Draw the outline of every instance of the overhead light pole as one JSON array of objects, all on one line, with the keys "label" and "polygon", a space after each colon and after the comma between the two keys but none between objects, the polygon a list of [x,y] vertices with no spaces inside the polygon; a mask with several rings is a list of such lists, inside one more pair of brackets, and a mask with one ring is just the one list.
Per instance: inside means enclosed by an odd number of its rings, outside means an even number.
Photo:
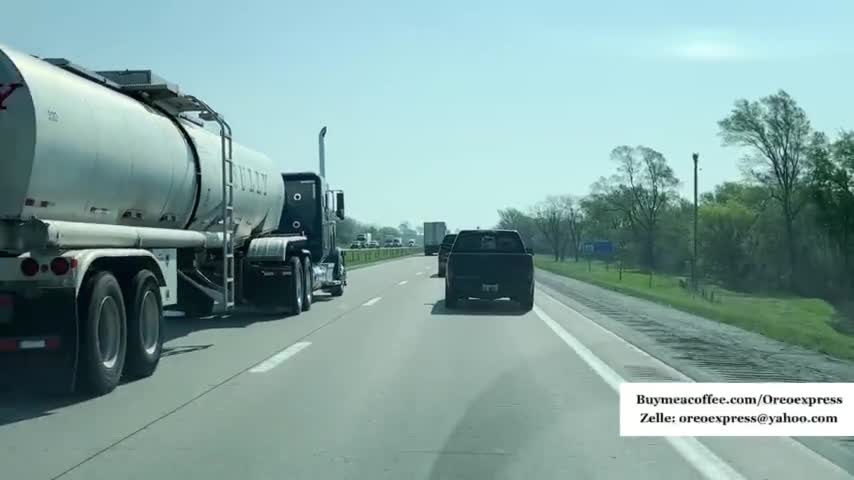
[{"label": "overhead light pole", "polygon": [[693,237],[693,249],[691,275],[692,286],[693,290],[697,291],[697,278],[696,274],[698,231],[698,163],[699,153],[693,153],[694,173],[694,214]]}]

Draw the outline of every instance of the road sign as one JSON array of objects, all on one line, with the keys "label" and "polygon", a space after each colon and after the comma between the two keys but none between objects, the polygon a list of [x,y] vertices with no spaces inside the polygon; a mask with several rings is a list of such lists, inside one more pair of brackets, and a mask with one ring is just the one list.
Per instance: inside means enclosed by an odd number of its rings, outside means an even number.
[{"label": "road sign", "polygon": [[607,255],[611,255],[614,251],[614,246],[613,242],[609,241],[595,241],[592,246],[594,254]]},{"label": "road sign", "polygon": [[582,253],[595,256],[608,256],[613,254],[615,250],[613,242],[607,240],[603,241],[595,241],[582,243]]}]

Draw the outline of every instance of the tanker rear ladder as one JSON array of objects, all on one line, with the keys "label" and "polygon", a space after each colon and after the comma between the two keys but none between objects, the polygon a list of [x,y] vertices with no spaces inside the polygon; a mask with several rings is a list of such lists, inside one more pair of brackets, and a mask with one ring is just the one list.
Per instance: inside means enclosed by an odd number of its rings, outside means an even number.
[{"label": "tanker rear ladder", "polygon": [[209,121],[213,120],[219,124],[221,141],[223,186],[222,195],[223,200],[222,217],[223,244],[222,249],[223,259],[223,283],[222,287],[223,305],[224,310],[227,311],[235,306],[235,265],[234,242],[234,226],[233,215],[234,211],[233,170],[232,129],[225,119],[211,108],[204,102],[192,96],[184,96],[202,108],[200,112],[200,118]]},{"label": "tanker rear ladder", "polygon": [[[233,308],[236,302],[234,235],[234,171],[232,140],[232,129],[223,116],[218,113],[206,103],[194,96],[181,94],[176,89],[169,89],[168,84],[161,86],[166,88],[159,89],[160,98],[148,100],[176,113],[193,112],[199,112],[199,118],[206,121],[215,121],[220,127],[222,165],[222,232],[223,236],[222,253],[222,260],[223,280],[221,290],[223,311],[227,311]],[[145,97],[150,98],[150,85],[146,85],[146,93]],[[161,95],[168,91],[166,97]]]}]

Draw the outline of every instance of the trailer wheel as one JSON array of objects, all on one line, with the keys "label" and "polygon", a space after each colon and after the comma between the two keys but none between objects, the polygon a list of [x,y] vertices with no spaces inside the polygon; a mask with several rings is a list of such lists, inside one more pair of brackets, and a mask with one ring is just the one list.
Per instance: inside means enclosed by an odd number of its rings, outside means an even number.
[{"label": "trailer wheel", "polygon": [[304,257],[302,265],[304,278],[303,287],[304,294],[303,295],[302,311],[310,311],[313,299],[313,271],[310,257]]},{"label": "trailer wheel", "polygon": [[125,373],[137,378],[147,377],[153,374],[157,367],[161,356],[163,341],[162,335],[164,322],[159,283],[153,273],[147,270],[142,270],[132,280],[129,291],[132,295],[129,301],[127,311],[128,341]]},{"label": "trailer wheel", "polygon": [[287,295],[290,308],[293,315],[298,315],[301,313],[303,306],[303,276],[300,259],[296,257],[291,257],[289,261],[291,268],[292,275],[288,295]]},{"label": "trailer wheel", "polygon": [[79,298],[81,327],[79,369],[83,390],[94,395],[104,395],[114,390],[120,380],[125,360],[127,341],[126,315],[121,288],[118,281],[110,272],[103,271],[93,274],[84,287]]}]

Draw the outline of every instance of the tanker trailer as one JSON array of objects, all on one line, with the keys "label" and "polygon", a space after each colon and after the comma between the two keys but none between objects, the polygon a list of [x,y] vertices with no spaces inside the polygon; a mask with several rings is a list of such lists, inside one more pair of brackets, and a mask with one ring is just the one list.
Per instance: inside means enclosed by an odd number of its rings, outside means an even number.
[{"label": "tanker trailer", "polygon": [[[162,352],[163,308],[176,308],[194,316],[226,311],[240,304],[283,307],[296,314],[309,307],[312,289],[335,290],[346,284],[342,259],[331,252],[312,252],[305,230],[283,230],[286,180],[268,157],[231,141],[231,129],[225,119],[205,103],[145,70],[92,72],[63,59],[41,59],[0,46],[0,360],[13,381],[37,380],[39,387],[103,394],[112,391],[122,377],[147,377],[155,372]],[[255,291],[273,290],[277,295],[253,303]],[[336,214],[343,218],[343,194],[338,194],[342,210]],[[324,200],[320,214],[330,207]]]}]

